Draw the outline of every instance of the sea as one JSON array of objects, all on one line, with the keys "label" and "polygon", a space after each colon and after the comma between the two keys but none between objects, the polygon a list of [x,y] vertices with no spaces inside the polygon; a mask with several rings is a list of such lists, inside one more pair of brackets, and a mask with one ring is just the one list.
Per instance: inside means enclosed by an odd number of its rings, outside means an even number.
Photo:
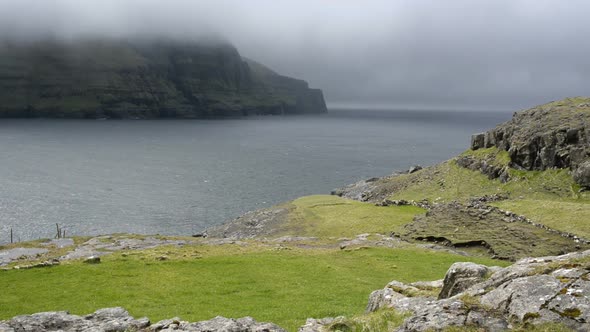
[{"label": "sea", "polygon": [[121,233],[176,235],[191,235],[201,232],[206,228],[233,219],[248,211],[267,207],[305,195],[329,194],[331,190],[367,178],[387,175],[417,165],[432,165],[451,158],[469,147],[471,134],[483,131],[510,119],[512,112],[488,111],[331,110],[326,114],[289,116],[259,116],[228,119],[194,120],[101,120],[0,119],[0,243],[8,243],[11,229],[15,241],[55,237],[57,225],[67,234],[80,236]]}]

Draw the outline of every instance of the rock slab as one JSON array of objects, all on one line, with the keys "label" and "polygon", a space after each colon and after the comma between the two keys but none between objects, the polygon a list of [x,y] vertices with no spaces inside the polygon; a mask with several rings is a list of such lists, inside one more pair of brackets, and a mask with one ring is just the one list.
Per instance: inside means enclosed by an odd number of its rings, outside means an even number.
[{"label": "rock slab", "polygon": [[14,317],[10,320],[0,322],[0,332],[39,332],[43,331],[78,332],[115,332],[136,331],[140,332],[171,331],[212,332],[285,332],[287,331],[272,323],[259,323],[250,317],[235,319],[226,318],[218,316],[210,320],[192,323],[175,318],[161,321],[151,325],[149,319],[145,318],[135,319],[122,307],[101,309],[91,314],[84,316],[72,315],[65,311],[57,312],[45,312]]}]

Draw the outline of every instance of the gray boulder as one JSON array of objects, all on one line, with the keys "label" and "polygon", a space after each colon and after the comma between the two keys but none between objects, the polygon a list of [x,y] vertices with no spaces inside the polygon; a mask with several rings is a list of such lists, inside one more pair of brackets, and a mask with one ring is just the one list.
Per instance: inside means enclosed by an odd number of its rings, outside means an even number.
[{"label": "gray boulder", "polygon": [[149,320],[145,319],[135,320],[124,308],[110,308],[99,310],[92,314],[83,317],[72,315],[65,311],[55,312],[45,312],[28,315],[17,316],[8,321],[0,323],[8,326],[18,332],[57,331],[69,332],[70,331],[82,331],[113,332],[144,328],[149,325]]},{"label": "gray boulder", "polygon": [[393,290],[393,289],[386,287],[386,288],[379,290],[374,291],[370,294],[367,306],[365,312],[369,313],[370,312],[374,312],[382,308],[391,307],[395,300],[407,297]]},{"label": "gray boulder", "polygon": [[471,148],[472,150],[476,150],[482,148],[484,148],[484,145],[485,133],[480,133],[472,135],[471,140]]},{"label": "gray boulder", "polygon": [[414,314],[409,318],[405,320],[403,324],[398,330],[398,332],[423,331],[436,331],[444,327],[457,326],[463,325],[467,317],[468,312],[462,302],[457,300],[451,300],[447,299],[434,303],[428,303],[425,305],[414,307]]},{"label": "gray boulder", "polygon": [[443,283],[443,287],[439,295],[439,299],[449,298],[466,290],[472,286],[483,281],[489,269],[486,266],[468,262],[460,262],[458,263],[454,263],[446,273]]},{"label": "gray boulder", "polygon": [[329,317],[326,318],[319,319],[309,318],[307,319],[305,324],[298,329],[298,332],[324,332],[325,330],[325,326],[332,324],[335,320],[336,319]]},{"label": "gray boulder", "polygon": [[590,160],[587,160],[579,165],[575,171],[573,173],[573,178],[575,182],[581,186],[586,188],[590,188]]},{"label": "gray boulder", "polygon": [[211,332],[215,331],[222,332],[287,332],[287,331],[272,323],[257,323],[252,317],[246,317],[238,319],[232,319],[219,316],[210,320],[184,325],[181,321],[180,328],[176,328],[172,327],[162,331],[176,331],[207,332]]}]

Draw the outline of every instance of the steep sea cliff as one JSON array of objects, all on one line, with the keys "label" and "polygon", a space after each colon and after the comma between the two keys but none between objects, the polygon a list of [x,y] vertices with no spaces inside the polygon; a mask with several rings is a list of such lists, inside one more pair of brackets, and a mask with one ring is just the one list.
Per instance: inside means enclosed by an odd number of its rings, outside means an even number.
[{"label": "steep sea cliff", "polygon": [[293,114],[326,112],[326,105],[321,90],[309,88],[307,82],[280,75],[260,64],[243,58],[235,47],[225,42],[185,42],[166,40],[133,41],[121,40],[87,39],[72,41],[47,40],[32,42],[0,42],[0,117],[110,118],[190,118],[222,116],[239,116],[253,114]]}]

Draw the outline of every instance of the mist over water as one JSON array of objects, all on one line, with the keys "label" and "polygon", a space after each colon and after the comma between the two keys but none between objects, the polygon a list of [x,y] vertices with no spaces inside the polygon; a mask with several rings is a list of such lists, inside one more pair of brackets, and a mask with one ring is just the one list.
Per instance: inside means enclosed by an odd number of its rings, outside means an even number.
[{"label": "mist over water", "polygon": [[47,120],[4,120],[0,122],[0,232],[0,243],[9,241],[9,228],[13,228],[17,239],[26,240],[54,236],[55,222],[65,227],[69,235],[91,235],[125,232],[149,234],[189,235],[254,209],[265,207],[304,195],[329,193],[331,189],[365,178],[387,175],[415,164],[430,165],[447,159],[468,148],[470,134],[487,129],[510,118],[511,114],[506,112],[377,111],[333,110],[329,114],[287,117],[253,117],[221,120],[109,121]]},{"label": "mist over water", "polygon": [[580,38],[590,33],[587,15],[590,9],[590,2],[582,0],[557,1],[545,0],[366,0],[361,3],[354,0],[323,1],[309,0],[286,1],[266,0],[166,0],[0,0],[0,45],[4,39],[22,41],[51,39],[70,40],[89,38],[170,38],[191,41],[207,38],[217,38],[229,41],[236,46],[242,55],[262,63],[282,74],[306,80],[314,87],[322,88],[329,106],[344,105],[384,106],[391,108],[458,108],[469,110],[492,108],[510,110],[525,108],[566,97],[587,94],[587,78],[590,74],[590,45]]}]

